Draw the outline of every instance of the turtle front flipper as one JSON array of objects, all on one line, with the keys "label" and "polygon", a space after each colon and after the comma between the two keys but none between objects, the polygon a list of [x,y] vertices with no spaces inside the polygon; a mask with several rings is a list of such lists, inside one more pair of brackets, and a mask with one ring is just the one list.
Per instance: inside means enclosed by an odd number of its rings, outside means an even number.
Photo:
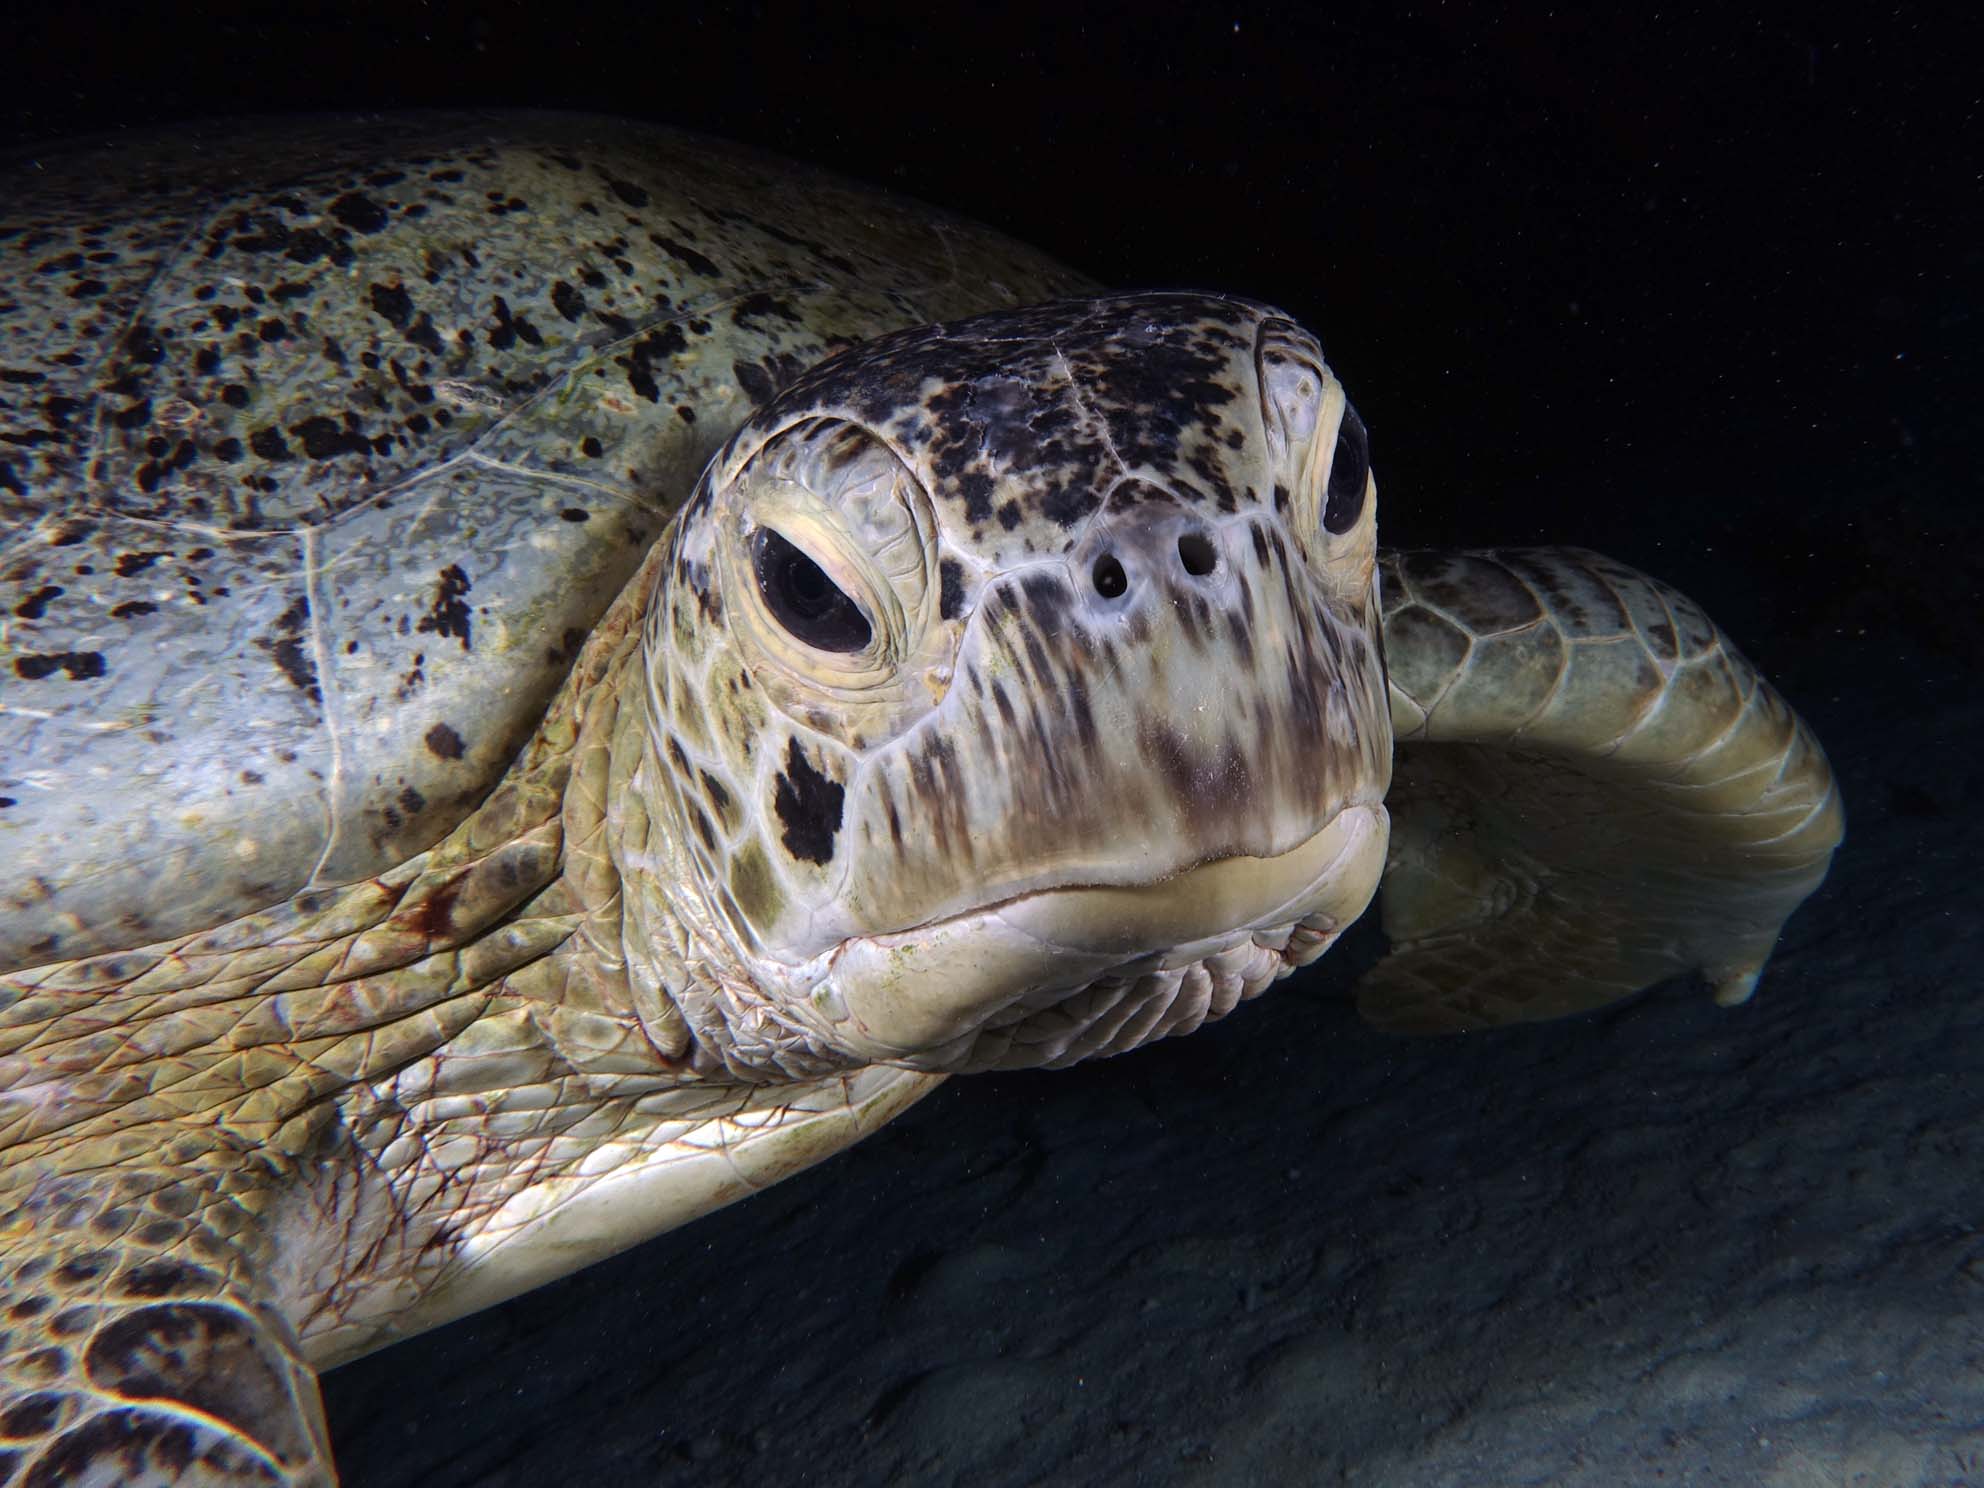
[{"label": "turtle front flipper", "polygon": [[217,1165],[212,1133],[191,1130],[161,1139],[139,1164],[104,1168],[39,1161],[8,1170],[0,1195],[0,1482],[20,1488],[96,1483],[184,1488],[327,1488],[334,1480],[317,1385],[291,1327],[272,1303],[260,1218],[262,1190],[246,1166]]},{"label": "turtle front flipper", "polygon": [[1823,750],[1807,726],[1694,603],[1657,581],[1595,554],[1570,548],[1386,555],[1383,606],[1397,756],[1390,802],[1393,826],[1381,911],[1392,952],[1359,986],[1359,1011],[1378,1027],[1415,1032],[1453,1031],[1560,1016],[1606,1004],[1672,975],[1701,971],[1725,1005],[1748,998],[1788,915],[1821,883],[1844,826],[1839,795]]}]

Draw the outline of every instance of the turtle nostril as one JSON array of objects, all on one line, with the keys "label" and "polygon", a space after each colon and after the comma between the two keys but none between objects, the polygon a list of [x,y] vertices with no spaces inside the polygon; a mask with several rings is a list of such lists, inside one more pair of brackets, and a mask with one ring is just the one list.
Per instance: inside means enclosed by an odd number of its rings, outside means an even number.
[{"label": "turtle nostril", "polygon": [[1179,537],[1177,545],[1180,560],[1187,573],[1196,577],[1202,577],[1212,573],[1217,566],[1217,553],[1211,541],[1201,532],[1186,532]]},{"label": "turtle nostril", "polygon": [[1121,565],[1114,555],[1105,553],[1095,561],[1091,574],[1092,582],[1098,594],[1107,600],[1121,596],[1127,590],[1127,578]]}]

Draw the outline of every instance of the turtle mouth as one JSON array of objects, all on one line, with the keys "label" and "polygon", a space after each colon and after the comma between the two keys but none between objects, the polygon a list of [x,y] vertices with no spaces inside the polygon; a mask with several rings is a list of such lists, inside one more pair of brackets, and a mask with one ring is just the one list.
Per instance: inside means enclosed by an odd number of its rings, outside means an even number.
[{"label": "turtle mouth", "polygon": [[866,1060],[948,1071],[1063,1065],[1191,1030],[1225,1013],[1323,952],[1367,907],[1383,868],[1389,822],[1381,804],[1349,805],[1303,843],[1275,856],[1228,855],[1146,883],[1064,886],[1035,890],[906,930],[851,938],[835,950],[813,1005],[831,1021],[834,1044]]}]

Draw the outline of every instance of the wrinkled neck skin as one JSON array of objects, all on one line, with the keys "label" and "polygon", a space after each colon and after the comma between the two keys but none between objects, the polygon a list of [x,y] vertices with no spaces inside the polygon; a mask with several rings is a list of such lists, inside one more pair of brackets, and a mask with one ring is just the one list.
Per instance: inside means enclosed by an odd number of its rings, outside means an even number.
[{"label": "wrinkled neck skin", "polygon": [[793,1018],[758,983],[756,968],[726,928],[687,847],[692,809],[684,795],[697,787],[666,754],[665,730],[656,723],[666,712],[665,628],[670,608],[658,582],[633,598],[647,601],[638,646],[630,651],[615,682],[618,699],[607,746],[610,760],[603,823],[621,905],[619,945],[630,1003],[659,1047],[679,1058],[694,1074],[769,1083],[845,1070],[864,1062],[830,1049],[804,1021]]},{"label": "wrinkled neck skin", "polygon": [[[749,1003],[750,970],[719,930],[707,898],[699,890],[685,845],[686,826],[678,782],[653,725],[653,627],[649,624],[618,680],[619,702],[608,745],[610,759],[603,825],[621,904],[619,946],[630,1003],[658,1045],[702,1076],[727,1075],[751,1081],[780,1079],[777,1062],[752,1057],[762,1052],[735,1038],[725,1010]],[[809,1074],[838,1067],[825,1061]],[[651,604],[651,617],[664,607]]]}]

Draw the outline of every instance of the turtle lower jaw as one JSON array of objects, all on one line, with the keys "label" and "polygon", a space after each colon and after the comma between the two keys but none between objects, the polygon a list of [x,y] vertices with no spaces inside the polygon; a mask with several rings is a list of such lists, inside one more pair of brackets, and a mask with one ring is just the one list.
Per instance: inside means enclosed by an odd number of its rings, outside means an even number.
[{"label": "turtle lower jaw", "polygon": [[1270,857],[1230,856],[1145,884],[1065,887],[1035,891],[909,930],[848,940],[834,955],[810,1011],[827,1022],[834,1046],[863,1060],[945,1071],[1060,1065],[1126,1050],[1217,1018],[1282,975],[1321,954],[1368,906],[1384,866],[1389,821],[1382,804],[1347,806],[1321,830],[1286,853]]}]

